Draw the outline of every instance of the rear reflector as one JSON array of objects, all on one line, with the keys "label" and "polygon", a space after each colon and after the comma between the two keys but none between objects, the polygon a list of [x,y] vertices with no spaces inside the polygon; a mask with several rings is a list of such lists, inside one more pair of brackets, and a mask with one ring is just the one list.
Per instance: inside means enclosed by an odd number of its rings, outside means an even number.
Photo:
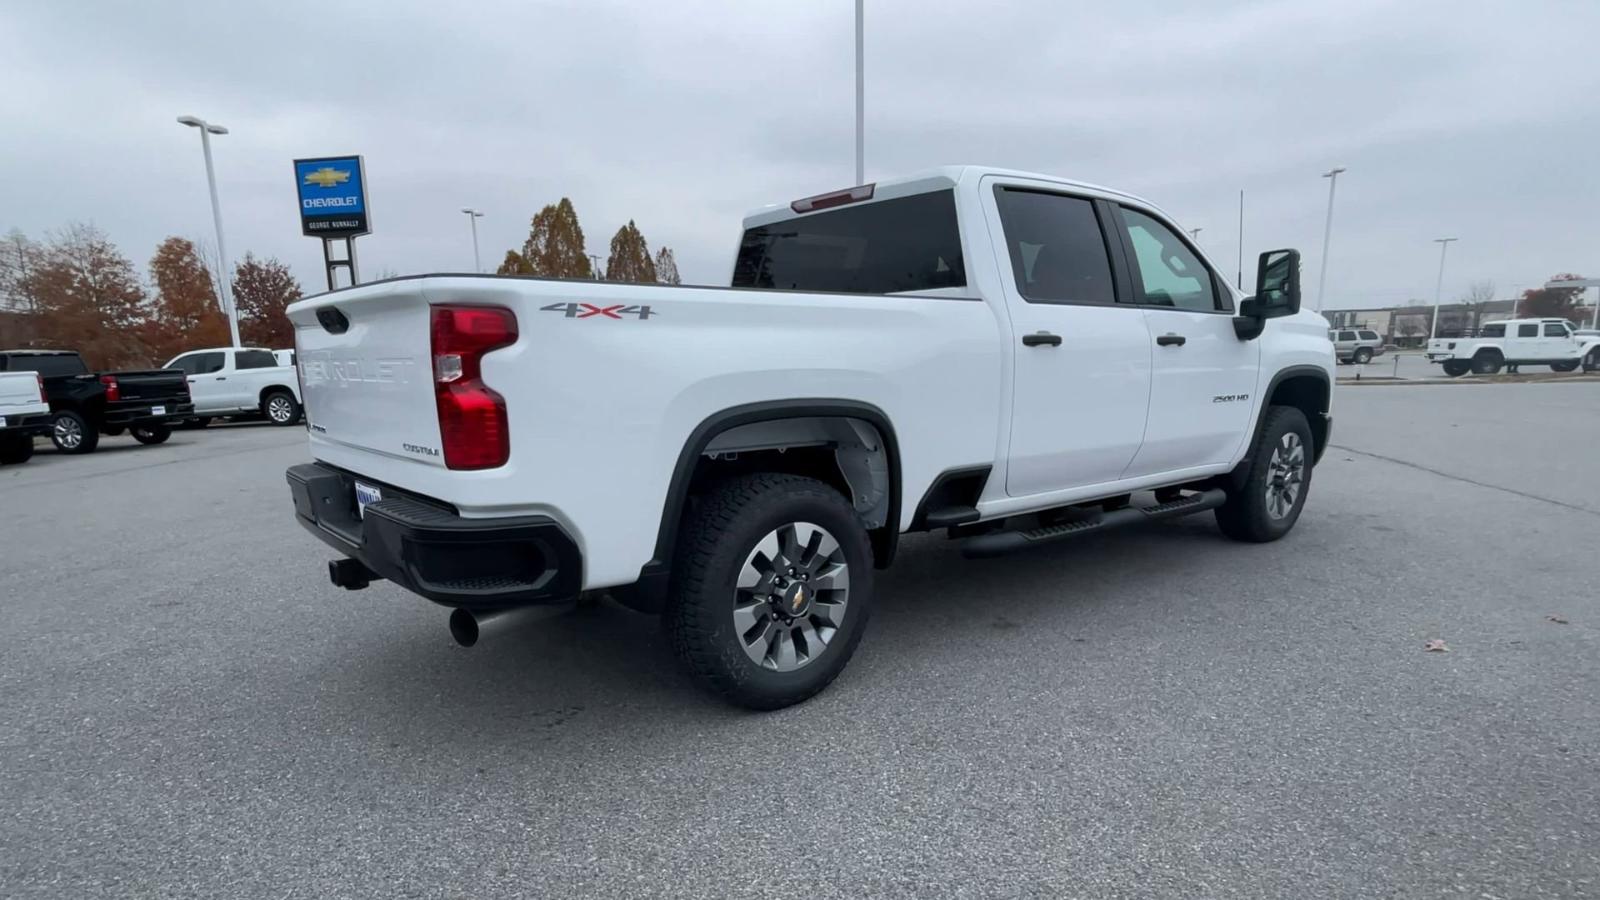
[{"label": "rear reflector", "polygon": [[791,208],[794,212],[801,213],[811,212],[871,199],[874,195],[875,183],[796,200],[791,203]]},{"label": "rear reflector", "polygon": [[519,335],[514,312],[502,307],[434,306],[431,312],[431,341],[436,400],[444,460],[449,469],[485,469],[502,465],[509,459],[509,430],[504,398],[481,381],[481,361],[483,354],[514,343]]}]

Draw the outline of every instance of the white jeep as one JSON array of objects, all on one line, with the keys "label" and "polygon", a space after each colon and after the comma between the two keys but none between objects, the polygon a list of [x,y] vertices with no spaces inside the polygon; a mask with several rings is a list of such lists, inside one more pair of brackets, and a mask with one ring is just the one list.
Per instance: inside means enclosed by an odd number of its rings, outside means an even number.
[{"label": "white jeep", "polygon": [[1457,377],[1471,372],[1475,374],[1493,374],[1525,364],[1547,365],[1555,372],[1571,372],[1582,366],[1585,372],[1600,369],[1600,337],[1576,336],[1567,320],[1555,318],[1527,318],[1490,323],[1483,326],[1476,337],[1431,339],[1427,346],[1426,354],[1429,362],[1441,364],[1445,375]]},{"label": "white jeep", "polygon": [[291,305],[313,461],[286,472],[298,521],[342,556],[329,564],[334,584],[356,589],[382,577],[450,608],[452,632],[468,645],[497,613],[604,592],[631,608],[665,615],[682,661],[700,682],[741,706],[772,709],[801,701],[827,686],[854,652],[874,603],[874,569],[889,566],[903,532],[944,531],[974,557],[992,555],[1137,523],[1212,510],[1225,535],[1254,543],[1282,538],[1302,513],[1314,465],[1328,445],[1334,358],[1323,317],[1299,308],[1299,254],[1291,249],[1261,254],[1254,297],[1241,296],[1165,212],[1129,194],[1063,179],[979,167],[953,167],[768,207],[747,217],[728,288],[482,276],[416,276],[325,293]]}]

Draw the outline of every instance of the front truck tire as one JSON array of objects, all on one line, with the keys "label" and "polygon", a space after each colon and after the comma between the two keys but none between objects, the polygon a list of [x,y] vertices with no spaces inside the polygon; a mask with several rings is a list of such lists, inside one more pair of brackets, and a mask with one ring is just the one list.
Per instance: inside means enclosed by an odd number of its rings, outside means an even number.
[{"label": "front truck tire", "polygon": [[804,701],[825,688],[845,668],[867,625],[874,594],[873,557],[866,530],[851,506],[837,490],[817,480],[796,475],[765,473],[726,480],[703,495],[686,516],[676,550],[665,620],[679,658],[698,684],[736,705],[757,710],[779,709]]},{"label": "front truck tire", "polygon": [[1299,408],[1272,405],[1267,411],[1260,434],[1252,450],[1245,476],[1239,488],[1228,490],[1228,500],[1214,512],[1220,531],[1236,541],[1261,543],[1274,541],[1284,536],[1294,525],[1303,508],[1311,481],[1314,446],[1309,424]]}]

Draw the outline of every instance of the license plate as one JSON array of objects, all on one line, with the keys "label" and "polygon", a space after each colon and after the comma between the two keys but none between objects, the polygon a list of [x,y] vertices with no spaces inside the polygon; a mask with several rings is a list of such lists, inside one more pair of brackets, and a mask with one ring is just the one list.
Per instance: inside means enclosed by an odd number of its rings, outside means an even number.
[{"label": "license plate", "polygon": [[154,406],[151,410],[151,415],[165,415],[167,411],[166,406]]},{"label": "license plate", "polygon": [[364,517],[364,510],[367,505],[380,501],[382,498],[380,489],[356,481],[354,487],[358,512],[358,516]]}]

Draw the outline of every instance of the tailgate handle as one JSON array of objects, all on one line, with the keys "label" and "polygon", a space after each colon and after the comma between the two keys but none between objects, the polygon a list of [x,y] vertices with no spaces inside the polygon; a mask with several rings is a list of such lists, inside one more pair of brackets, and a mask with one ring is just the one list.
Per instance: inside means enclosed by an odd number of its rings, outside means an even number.
[{"label": "tailgate handle", "polygon": [[316,317],[325,330],[333,334],[343,334],[348,330],[349,324],[348,318],[337,308],[326,307],[316,311]]}]

